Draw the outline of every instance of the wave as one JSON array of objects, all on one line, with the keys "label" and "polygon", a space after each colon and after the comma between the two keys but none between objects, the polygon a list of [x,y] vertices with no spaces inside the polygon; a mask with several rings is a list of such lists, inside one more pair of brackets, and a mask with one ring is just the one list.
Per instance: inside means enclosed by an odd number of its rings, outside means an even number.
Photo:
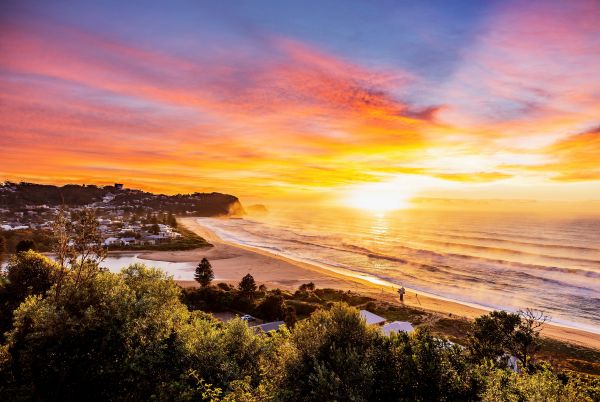
[{"label": "wave", "polygon": [[457,246],[486,252],[503,253],[507,253],[515,255],[527,256],[546,257],[557,261],[561,261],[569,263],[585,263],[597,264],[600,269],[600,260],[592,259],[558,256],[542,254],[519,250],[509,249],[501,247],[497,247],[451,242],[446,242],[434,240],[429,240],[429,242],[443,246]]},{"label": "wave", "polygon": [[[594,252],[600,252],[600,248],[596,248],[583,246],[579,246],[551,243],[542,243],[530,241],[531,242],[512,240],[501,237],[496,237],[474,236],[452,234],[434,231],[421,231],[424,233],[453,238],[470,240],[487,241],[518,245],[519,246],[530,246],[540,248],[558,249],[557,248],[575,251]],[[539,238],[531,237],[531,240],[539,240]]]},{"label": "wave", "polygon": [[[522,230],[515,232],[512,230],[507,230],[503,232],[484,230],[469,230],[453,228],[449,228],[450,231],[461,233],[472,233],[480,235],[484,235],[484,238],[513,241],[514,238],[527,240],[536,242],[536,244],[546,244],[550,245],[555,244],[554,242],[562,240],[570,242],[576,242],[581,240],[578,238],[555,236],[549,236],[537,233],[533,236],[524,234]],[[435,231],[442,235],[451,234],[451,233]],[[546,243],[539,243],[545,241],[549,241]],[[507,239],[506,236],[510,236],[510,239]],[[564,230],[559,233],[564,234]],[[591,250],[597,250],[599,249],[593,248]],[[580,235],[581,231],[576,233]],[[588,233],[587,231],[582,233]]]},{"label": "wave", "polygon": [[[469,255],[456,253],[441,253],[426,249],[409,247],[404,245],[395,247],[417,254],[440,259],[455,258],[490,263],[513,268],[520,268],[550,272],[570,274],[574,274],[595,279],[600,279],[600,272],[591,271],[585,269],[553,266],[532,264]],[[357,253],[373,259],[377,259],[395,262],[401,264],[410,264],[414,266],[419,266],[429,271],[434,272],[440,268],[431,264],[427,264],[408,258],[385,254],[376,251],[365,247],[346,243],[341,243],[341,247],[328,244],[296,239],[285,239],[285,242],[293,243],[305,246],[309,246],[333,250],[337,251]],[[311,236],[321,239],[327,239],[327,236]],[[280,240],[283,238],[279,235],[276,239]]]},{"label": "wave", "polygon": [[[583,257],[596,256],[582,254],[599,252],[595,244],[583,239],[578,246],[572,238],[568,244],[557,244],[556,237],[536,237],[524,235],[511,240],[508,233],[481,226],[482,235],[470,234],[474,231],[465,231],[455,227],[453,233],[443,233],[446,227],[428,230],[426,226],[414,231],[406,230],[402,223],[391,223],[386,235],[375,237],[353,222],[347,227],[324,224],[320,233],[314,221],[301,217],[283,224],[266,224],[249,220],[232,222],[207,220],[202,222],[224,239],[298,260],[316,264],[332,270],[343,270],[349,274],[370,277],[377,283],[382,280],[392,284],[410,284],[410,289],[463,302],[504,309],[527,307],[545,309],[553,313],[555,318],[589,324],[598,330],[600,321],[593,313],[598,305],[600,271],[573,266],[579,263],[596,264],[600,261],[584,258],[538,254],[525,250],[513,250],[510,246],[539,247],[543,250],[558,249],[581,253]],[[557,264],[525,263],[528,255],[545,256]],[[471,240],[497,242],[498,245],[468,244]],[[445,236],[449,241],[434,240],[438,236]],[[533,239],[527,242],[523,237]]]}]

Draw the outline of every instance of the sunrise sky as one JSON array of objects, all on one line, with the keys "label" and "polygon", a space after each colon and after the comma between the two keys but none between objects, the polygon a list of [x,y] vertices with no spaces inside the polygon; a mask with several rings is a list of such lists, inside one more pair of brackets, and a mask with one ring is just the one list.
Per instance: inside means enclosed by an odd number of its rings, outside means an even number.
[{"label": "sunrise sky", "polygon": [[365,191],[397,197],[496,198],[582,200],[600,199],[600,1],[313,1],[50,1],[4,0],[0,6],[0,180],[54,183],[124,183],[128,186],[158,192],[222,191],[250,200],[351,198]]}]

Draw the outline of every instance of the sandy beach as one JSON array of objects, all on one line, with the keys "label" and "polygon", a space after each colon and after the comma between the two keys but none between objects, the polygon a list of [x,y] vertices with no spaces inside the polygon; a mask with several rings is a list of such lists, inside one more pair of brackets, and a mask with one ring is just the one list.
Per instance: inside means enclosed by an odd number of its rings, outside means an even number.
[{"label": "sandy beach", "polygon": [[[164,251],[140,253],[139,257],[150,260],[178,262],[192,262],[199,261],[204,257],[209,259],[219,280],[236,284],[246,272],[252,274],[258,283],[262,283],[271,288],[294,290],[303,283],[314,282],[317,287],[350,290],[374,297],[379,300],[399,303],[395,288],[374,283],[365,279],[344,274],[311,264],[301,262],[260,250],[231,243],[223,240],[209,230],[197,223],[196,218],[180,218],[178,222],[201,236],[214,245],[214,247],[185,251]],[[483,309],[418,293],[408,288],[404,303],[409,306],[414,306],[442,314],[473,318],[486,313]],[[550,324],[545,326],[542,335],[584,346],[600,349],[600,335],[576,329],[562,327]],[[194,281],[180,281],[181,286],[197,286]]]}]

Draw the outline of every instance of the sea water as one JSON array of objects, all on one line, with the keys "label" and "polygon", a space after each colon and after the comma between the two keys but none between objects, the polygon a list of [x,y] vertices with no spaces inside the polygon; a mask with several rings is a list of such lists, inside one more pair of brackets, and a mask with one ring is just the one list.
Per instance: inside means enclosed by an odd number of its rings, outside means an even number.
[{"label": "sea water", "polygon": [[352,210],[304,209],[273,210],[266,216],[240,219],[199,218],[199,223],[212,230],[224,240],[268,251],[294,259],[315,263],[330,269],[363,276],[377,282],[404,286],[413,290],[490,309],[503,309],[511,311],[528,308],[544,311],[554,323],[600,333],[600,216],[556,216],[549,214],[406,210],[383,214],[365,213]]}]

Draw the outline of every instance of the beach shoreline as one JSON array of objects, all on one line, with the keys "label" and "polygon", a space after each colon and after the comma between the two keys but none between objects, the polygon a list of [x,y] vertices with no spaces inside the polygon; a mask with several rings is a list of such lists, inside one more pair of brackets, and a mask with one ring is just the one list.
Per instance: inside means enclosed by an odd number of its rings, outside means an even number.
[{"label": "beach shoreline", "polygon": [[[213,244],[212,248],[207,248],[183,251],[139,251],[138,256],[143,259],[176,262],[196,262],[205,257],[210,260],[215,272],[222,282],[237,283],[246,272],[252,274],[258,283],[262,283],[271,288],[278,288],[295,291],[302,283],[313,282],[317,287],[349,290],[366,295],[382,301],[399,303],[396,287],[385,284],[377,284],[370,280],[321,267],[315,264],[294,260],[280,255],[223,240],[213,232],[199,223],[195,217],[178,218],[179,223]],[[408,288],[404,300],[405,305],[422,309],[439,314],[463,317],[470,319],[486,314],[489,310],[442,298],[409,289]],[[580,329],[552,324],[545,324],[542,334],[547,337],[595,349],[600,349],[600,335]],[[177,281],[181,286],[188,287],[196,286],[195,281]]]}]

